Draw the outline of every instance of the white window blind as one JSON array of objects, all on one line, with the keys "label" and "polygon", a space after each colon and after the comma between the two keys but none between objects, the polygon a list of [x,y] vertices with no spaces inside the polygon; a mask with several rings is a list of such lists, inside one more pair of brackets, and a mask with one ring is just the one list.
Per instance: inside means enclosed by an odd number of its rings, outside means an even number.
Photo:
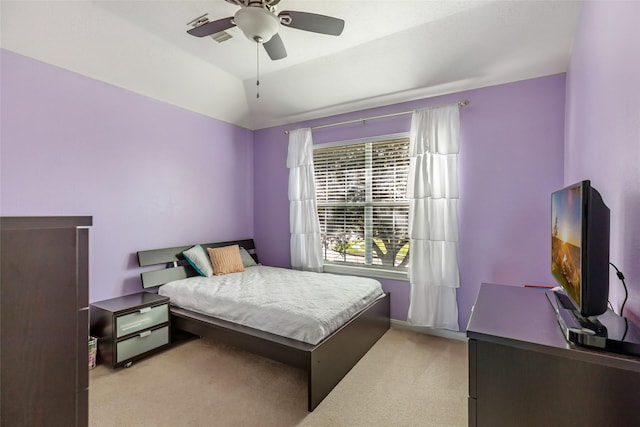
[{"label": "white window blind", "polygon": [[386,140],[314,149],[314,161],[318,214],[320,223],[324,261],[330,263],[344,263],[390,269],[406,269],[409,258],[408,218],[409,202],[406,198],[406,185],[409,166],[408,150],[409,138],[395,138]]}]

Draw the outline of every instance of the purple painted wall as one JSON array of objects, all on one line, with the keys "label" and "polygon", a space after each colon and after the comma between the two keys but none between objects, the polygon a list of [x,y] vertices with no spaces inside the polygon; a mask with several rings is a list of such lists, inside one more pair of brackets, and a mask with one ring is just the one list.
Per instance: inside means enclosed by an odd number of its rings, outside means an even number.
[{"label": "purple painted wall", "polygon": [[249,237],[253,236],[253,132],[168,105],[4,50],[0,50],[1,74],[2,78],[0,172],[0,214],[5,215],[93,215],[94,225],[90,232],[90,300],[94,301],[139,291],[141,287],[135,253],[139,250]]},{"label": "purple painted wall", "polygon": [[[600,192],[611,211],[611,227],[610,258],[625,274],[630,293],[624,314],[640,324],[640,100],[640,57],[637,46],[640,41],[640,28],[637,22],[640,15],[640,2],[598,2],[584,2],[567,78],[566,140],[564,172],[564,182],[568,184],[587,178]],[[625,297],[621,283],[612,272],[610,279],[610,300],[617,311]]]},{"label": "purple painted wall", "polygon": [[[1,215],[92,215],[95,221],[91,233],[91,302],[140,290],[140,283],[135,258],[136,250],[254,236],[263,263],[289,267],[287,139],[284,129],[444,104],[468,98],[472,103],[462,111],[460,246],[461,287],[459,291],[460,325],[464,328],[481,282],[494,282],[518,285],[525,283],[552,283],[548,270],[549,193],[563,184],[564,74],[416,101],[307,122],[251,132],[2,50],[2,103],[0,209]],[[408,131],[410,115],[314,131],[315,143]],[[386,290],[392,292],[392,317],[406,321],[409,287],[405,281],[382,280]]]},{"label": "purple painted wall", "polygon": [[[289,267],[289,243],[286,156],[287,144],[286,129],[442,104],[468,98],[472,103],[462,111],[460,246],[461,287],[459,291],[460,324],[463,329],[481,282],[521,283],[554,283],[548,272],[549,193],[563,185],[590,178],[612,210],[611,258],[626,274],[631,292],[626,314],[640,319],[640,221],[640,102],[640,58],[632,43],[640,39],[640,29],[633,19],[640,15],[639,2],[585,2],[567,77],[565,110],[565,75],[557,75],[253,132],[193,113],[0,49],[2,84],[0,158],[0,215],[92,215],[95,221],[91,233],[91,301],[129,293],[141,289],[134,254],[140,249],[255,236],[263,263]],[[314,131],[315,143],[407,131],[409,115]],[[385,288],[392,293],[392,316],[405,321],[408,304],[408,282],[383,280]],[[612,275],[611,298],[617,308],[623,297],[617,279]]]},{"label": "purple painted wall", "polygon": [[[256,131],[254,150],[254,204],[256,208],[254,219],[254,235],[263,263],[290,267],[287,185],[289,172],[286,168],[287,138],[283,130],[450,103],[467,97],[472,104],[461,111],[462,138],[460,160],[461,187],[460,220],[461,233],[459,251],[461,286],[458,293],[460,327],[464,330],[481,282],[489,282],[519,285],[526,283],[554,283],[549,271],[550,193],[563,185],[563,161],[565,74],[542,78],[394,105],[345,115]],[[314,130],[314,144],[409,131],[410,115],[406,115],[343,126]],[[392,318],[406,320],[409,298],[409,282],[381,280],[386,290],[392,293]]]}]

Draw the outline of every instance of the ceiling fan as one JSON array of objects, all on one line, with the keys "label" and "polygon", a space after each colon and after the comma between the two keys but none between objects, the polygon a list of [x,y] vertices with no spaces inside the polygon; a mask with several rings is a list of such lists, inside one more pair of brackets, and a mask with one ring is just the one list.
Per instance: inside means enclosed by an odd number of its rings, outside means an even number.
[{"label": "ceiling fan", "polygon": [[263,44],[264,48],[271,59],[276,60],[285,58],[287,54],[284,44],[278,32],[281,25],[291,28],[324,34],[337,36],[341,34],[344,28],[344,20],[319,14],[295,11],[282,11],[276,15],[275,7],[281,0],[225,0],[240,7],[234,16],[216,20],[211,22],[205,17],[196,18],[193,22],[194,27],[186,32],[197,37],[203,37],[215,34],[236,26],[241,29],[247,38],[259,44]]}]

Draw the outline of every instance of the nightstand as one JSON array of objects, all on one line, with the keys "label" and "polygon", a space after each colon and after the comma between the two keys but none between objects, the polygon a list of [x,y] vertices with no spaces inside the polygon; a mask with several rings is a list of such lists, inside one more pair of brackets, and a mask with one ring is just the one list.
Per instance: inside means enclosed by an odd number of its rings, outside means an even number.
[{"label": "nightstand", "polygon": [[128,295],[92,303],[90,307],[90,315],[91,335],[98,338],[98,362],[110,365],[114,368],[123,366],[128,367],[136,360],[156,352],[166,347],[170,341],[169,308],[169,298],[155,294],[144,292]]}]

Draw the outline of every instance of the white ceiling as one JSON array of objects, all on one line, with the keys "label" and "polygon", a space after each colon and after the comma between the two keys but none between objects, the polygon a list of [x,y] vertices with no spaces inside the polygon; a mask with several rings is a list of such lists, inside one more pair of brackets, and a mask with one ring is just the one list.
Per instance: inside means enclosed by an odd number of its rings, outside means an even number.
[{"label": "white ceiling", "polygon": [[271,61],[263,49],[259,50],[260,98],[256,100],[257,47],[236,28],[229,31],[233,38],[220,44],[208,37],[198,38],[186,34],[188,22],[205,13],[213,20],[231,16],[239,8],[223,0],[195,1],[169,1],[165,0],[59,1],[1,0],[1,47],[207,116],[252,129],[257,129],[394,103],[564,72],[567,68],[581,6],[581,1],[512,1],[320,0],[281,0],[278,9],[318,13],[344,19],[346,23],[343,35],[335,37],[282,27],[280,32],[289,56],[280,61]]}]

